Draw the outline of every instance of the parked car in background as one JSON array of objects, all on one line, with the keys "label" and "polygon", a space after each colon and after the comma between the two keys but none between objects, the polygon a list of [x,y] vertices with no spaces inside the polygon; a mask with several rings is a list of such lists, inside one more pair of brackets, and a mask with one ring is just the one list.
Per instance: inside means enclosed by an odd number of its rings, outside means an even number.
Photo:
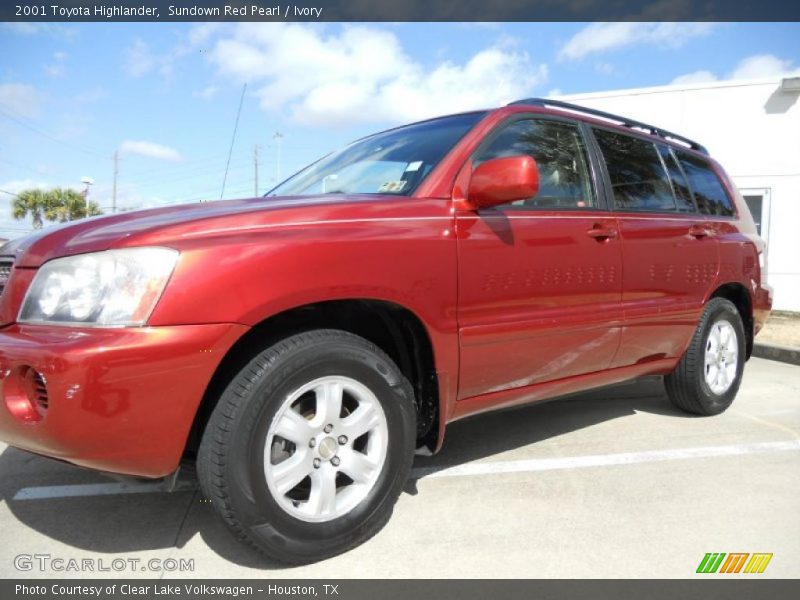
[{"label": "parked car in background", "polygon": [[275,559],[296,563],[326,558],[365,541],[385,524],[409,474],[414,452],[438,452],[448,423],[464,417],[650,375],[663,375],[668,397],[680,409],[703,416],[721,413],[734,401],[756,335],[771,308],[771,291],[765,281],[765,249],[746,206],[724,171],[698,143],[643,123],[558,102],[531,98],[502,108],[428,120],[366,137],[304,169],[262,198],[178,206],[120,214],[62,226],[7,243],[0,250],[0,437],[15,447],[92,468],[150,478],[169,477],[183,461],[195,462],[204,492],[236,535]]}]

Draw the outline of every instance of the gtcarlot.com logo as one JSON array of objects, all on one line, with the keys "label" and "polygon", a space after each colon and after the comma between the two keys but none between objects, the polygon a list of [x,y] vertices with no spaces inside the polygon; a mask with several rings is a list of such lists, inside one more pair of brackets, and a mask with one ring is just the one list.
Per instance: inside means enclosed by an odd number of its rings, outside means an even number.
[{"label": "gtcarlot.com logo", "polygon": [[140,558],[136,557],[124,558],[118,557],[113,559],[99,558],[55,557],[49,554],[20,554],[14,557],[14,567],[19,571],[58,572],[90,573],[97,572],[193,572],[195,568],[194,559],[154,558]]},{"label": "gtcarlot.com logo", "polygon": [[697,568],[695,572],[707,574],[711,573],[728,574],[744,573],[749,574],[762,574],[773,557],[773,553],[706,553]]}]

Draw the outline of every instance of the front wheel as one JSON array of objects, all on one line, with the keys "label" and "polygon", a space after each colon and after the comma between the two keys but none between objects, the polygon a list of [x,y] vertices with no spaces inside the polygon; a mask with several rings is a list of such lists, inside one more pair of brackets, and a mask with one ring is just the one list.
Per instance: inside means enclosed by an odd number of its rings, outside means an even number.
[{"label": "front wheel", "polygon": [[318,330],[295,335],[263,351],[235,377],[222,396],[205,430],[198,457],[198,473],[203,491],[236,534],[272,558],[288,563],[306,563],[338,554],[368,539],[386,523],[410,470],[415,442],[415,414],[412,388],[392,360],[367,340],[339,330]]},{"label": "front wheel", "polygon": [[724,298],[713,298],[707,304],[688,348],[674,372],[665,377],[665,385],[668,396],[674,405],[687,412],[703,415],[715,415],[723,412],[732,404],[740,386],[746,354],[744,329],[741,317],[735,305]]}]

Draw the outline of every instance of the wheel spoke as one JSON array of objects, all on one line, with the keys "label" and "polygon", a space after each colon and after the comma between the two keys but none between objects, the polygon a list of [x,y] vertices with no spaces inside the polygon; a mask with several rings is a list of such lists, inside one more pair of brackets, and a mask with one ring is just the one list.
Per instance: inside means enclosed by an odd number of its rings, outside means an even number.
[{"label": "wheel spoke", "polygon": [[706,376],[706,381],[709,385],[711,387],[715,386],[718,377],[718,373],[719,369],[715,362],[708,366]]},{"label": "wheel spoke", "polygon": [[372,461],[368,456],[350,448],[340,450],[341,465],[340,469],[347,475],[357,483],[365,483],[370,481],[374,477],[375,473],[378,468],[378,464]]},{"label": "wheel spoke", "polygon": [[316,400],[316,412],[314,420],[320,427],[324,424],[337,422],[340,418],[342,403],[343,388],[341,383],[337,381],[328,381],[315,388]]},{"label": "wheel spoke", "polygon": [[718,368],[718,387],[722,390],[726,389],[729,384],[727,372],[726,368]]},{"label": "wheel spoke", "polygon": [[340,428],[347,435],[350,440],[355,440],[372,429],[379,424],[379,416],[373,405],[366,403],[362,403],[353,413],[340,422]]},{"label": "wheel spoke", "polygon": [[336,470],[327,466],[324,468],[316,469],[311,475],[311,489],[307,506],[308,511],[312,514],[319,516],[334,512],[336,504]]},{"label": "wheel spoke", "polygon": [[275,430],[275,434],[298,445],[305,446],[314,433],[310,424],[306,419],[290,407],[283,414],[278,422]]},{"label": "wheel spoke", "polygon": [[707,352],[714,353],[718,350],[719,346],[719,334],[716,328],[713,328],[710,333],[708,341]]},{"label": "wheel spoke", "polygon": [[290,457],[280,463],[271,466],[274,480],[278,493],[284,495],[290,491],[295,487],[307,476],[313,468],[310,462],[308,449],[305,447],[301,447]]}]

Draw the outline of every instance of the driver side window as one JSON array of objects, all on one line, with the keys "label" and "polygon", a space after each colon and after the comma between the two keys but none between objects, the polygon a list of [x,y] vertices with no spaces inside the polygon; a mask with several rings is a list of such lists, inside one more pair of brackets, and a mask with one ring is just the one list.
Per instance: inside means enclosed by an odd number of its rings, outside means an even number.
[{"label": "driver side window", "polygon": [[541,119],[523,119],[506,125],[487,146],[479,151],[473,162],[474,166],[490,159],[518,155],[530,155],[536,161],[540,176],[539,193],[534,197],[498,207],[499,209],[528,210],[570,210],[596,208],[596,203],[589,174],[587,151],[580,130],[576,125],[560,121]]}]

